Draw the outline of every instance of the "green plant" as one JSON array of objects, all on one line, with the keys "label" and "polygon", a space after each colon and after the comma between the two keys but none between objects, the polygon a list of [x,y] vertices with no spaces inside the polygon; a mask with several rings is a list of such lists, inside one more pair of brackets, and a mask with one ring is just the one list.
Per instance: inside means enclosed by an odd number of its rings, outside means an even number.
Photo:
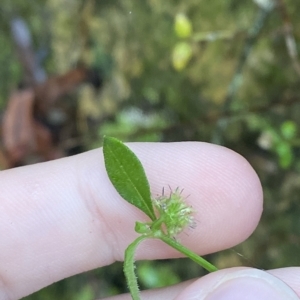
[{"label": "green plant", "polygon": [[144,223],[137,221],[135,225],[135,231],[141,235],[129,245],[125,252],[124,265],[124,271],[132,298],[136,300],[140,299],[137,281],[134,271],[134,254],[137,247],[140,243],[146,239],[152,238],[159,239],[188,257],[206,269],[211,272],[217,270],[217,268],[201,257],[178,242],[175,237],[187,227],[194,225],[194,220],[192,215],[194,212],[193,208],[185,203],[180,190],[177,188],[167,196],[163,192],[161,196],[155,198],[151,197],[150,187],[145,172],[141,163],[134,153],[125,145],[120,141],[111,137],[104,137],[103,150],[106,170],[110,180],[118,192],[124,199],[144,212],[150,218],[149,222]]}]

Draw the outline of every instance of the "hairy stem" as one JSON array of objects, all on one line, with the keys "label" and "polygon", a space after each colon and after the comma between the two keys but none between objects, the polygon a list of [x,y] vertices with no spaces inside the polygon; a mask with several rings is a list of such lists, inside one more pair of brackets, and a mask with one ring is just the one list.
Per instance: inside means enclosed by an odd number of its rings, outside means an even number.
[{"label": "hairy stem", "polygon": [[188,257],[195,262],[200,265],[208,271],[211,272],[217,271],[218,269],[213,265],[203,258],[190,250],[179,243],[172,238],[169,237],[165,235],[161,235],[159,238],[170,246],[174,248]]},{"label": "hairy stem", "polygon": [[138,238],[132,243],[128,246],[125,252],[124,262],[124,266],[123,267],[127,282],[129,290],[131,294],[133,300],[140,300],[139,290],[138,285],[137,279],[135,273],[134,256],[137,246],[144,240],[148,238],[148,236],[143,235]]}]

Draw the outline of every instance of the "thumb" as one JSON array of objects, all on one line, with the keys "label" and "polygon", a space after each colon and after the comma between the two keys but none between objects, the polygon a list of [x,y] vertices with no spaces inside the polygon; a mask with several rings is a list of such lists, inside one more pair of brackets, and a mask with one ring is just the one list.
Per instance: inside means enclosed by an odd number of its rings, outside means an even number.
[{"label": "thumb", "polygon": [[241,300],[239,299],[248,300],[270,300],[268,299],[276,300],[280,300],[284,299],[287,300],[299,299],[295,292],[285,283],[278,278],[262,270],[246,268],[233,268],[219,271],[210,274],[196,281],[190,285],[175,298],[177,300],[182,299],[187,300],[191,299],[206,300]]}]

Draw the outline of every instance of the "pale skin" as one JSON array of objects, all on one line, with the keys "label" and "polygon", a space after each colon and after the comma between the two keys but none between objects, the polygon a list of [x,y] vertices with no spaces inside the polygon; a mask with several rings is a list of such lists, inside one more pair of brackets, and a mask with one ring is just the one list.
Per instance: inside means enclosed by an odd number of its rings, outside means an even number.
[{"label": "pale skin", "polygon": [[[120,198],[107,177],[101,148],[76,156],[31,166],[0,172],[0,300],[8,300],[19,299],[66,277],[123,260],[124,250],[138,236],[134,231],[135,220],[146,221],[147,217],[140,211]],[[196,143],[140,143],[128,144],[142,162],[154,194],[160,194],[163,187],[184,188],[184,195],[191,195],[186,199],[196,210],[197,227],[180,236],[180,242],[202,256],[203,255],[231,247],[245,240],[255,229],[261,217],[263,205],[262,189],[258,177],[246,160],[231,150],[210,144]],[[215,272],[194,281],[186,282],[176,286],[142,293],[142,299],[239,299],[243,295],[242,299],[298,299],[300,295],[300,267],[272,270],[267,272],[248,268],[231,268]],[[177,252],[158,241],[147,241],[138,248],[136,258],[149,260],[178,257]],[[130,295],[120,295],[109,299],[130,299]],[[258,289],[260,296],[249,297]]]}]

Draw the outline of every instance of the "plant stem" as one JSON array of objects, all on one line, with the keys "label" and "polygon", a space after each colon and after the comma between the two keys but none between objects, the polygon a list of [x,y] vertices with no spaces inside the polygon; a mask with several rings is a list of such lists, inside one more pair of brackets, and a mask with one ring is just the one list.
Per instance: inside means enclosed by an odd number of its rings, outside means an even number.
[{"label": "plant stem", "polygon": [[161,228],[163,221],[164,223],[164,218],[165,217],[161,216],[160,217],[153,221],[151,227],[152,232],[154,233],[158,231],[160,232],[162,231]]},{"label": "plant stem", "polygon": [[138,285],[137,279],[134,270],[135,270],[134,261],[134,255],[137,247],[141,242],[149,237],[145,235],[141,235],[143,236],[138,237],[134,242],[129,245],[125,251],[124,264],[123,269],[126,277],[129,290],[131,294],[133,300],[140,300],[139,290]]},{"label": "plant stem", "polygon": [[217,271],[218,269],[213,265],[203,258],[190,250],[179,243],[173,239],[165,235],[161,235],[159,238],[170,246],[174,248],[188,257],[200,265],[208,271],[211,272]]}]

